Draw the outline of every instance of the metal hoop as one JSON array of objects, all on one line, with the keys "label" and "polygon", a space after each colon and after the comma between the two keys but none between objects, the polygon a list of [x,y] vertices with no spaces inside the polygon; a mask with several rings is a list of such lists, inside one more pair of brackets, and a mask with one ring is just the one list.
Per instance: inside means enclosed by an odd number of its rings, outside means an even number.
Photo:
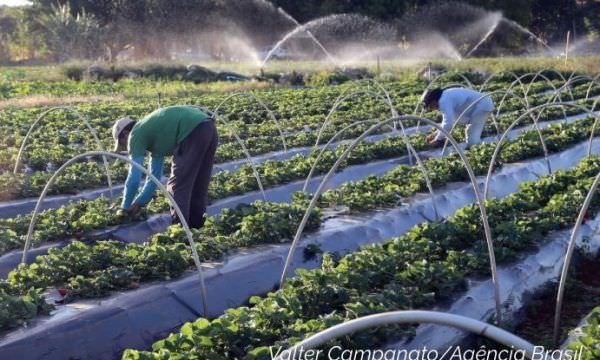
[{"label": "metal hoop", "polygon": [[[72,107],[64,106],[59,106],[57,107],[53,107],[41,113],[35,121],[31,125],[22,141],[17,157],[13,171],[14,174],[16,175],[21,164],[21,160],[28,140],[36,127],[49,113],[60,110],[68,111],[78,117],[86,126],[91,133],[99,149],[97,150],[103,150],[103,146],[99,139],[95,130],[84,116]],[[110,197],[113,197],[113,190],[112,181],[108,164],[106,157],[102,157],[108,184]]]},{"label": "metal hoop", "polygon": [[279,354],[274,360],[283,360],[288,358],[286,354],[293,354],[301,349],[305,351],[322,345],[332,340],[363,330],[375,327],[397,324],[429,323],[453,327],[492,339],[511,348],[523,350],[528,358],[532,358],[534,354],[534,345],[519,337],[509,332],[489,324],[463,316],[442,312],[410,310],[408,311],[399,311],[389,312],[371,315],[355,319],[336,325],[311,336]]},{"label": "metal hoop", "polygon": [[27,254],[31,244],[32,236],[35,223],[42,204],[50,187],[52,186],[59,174],[71,164],[88,157],[97,156],[106,156],[115,158],[126,162],[137,169],[143,172],[160,190],[167,198],[171,205],[175,210],[181,222],[182,227],[186,234],[191,248],[193,260],[199,275],[204,315],[208,317],[207,293],[204,281],[204,277],[201,264],[192,234],[180,208],[171,195],[164,186],[152,173],[142,166],[136,163],[127,157],[119,154],[105,151],[91,151],[75,156],[66,162],[54,173],[45,186],[37,202],[31,218],[26,239],[21,262],[24,264],[27,262]]},{"label": "metal hoop", "polygon": [[500,290],[497,276],[496,263],[492,238],[491,229],[488,222],[484,199],[481,194],[476,178],[469,161],[464,154],[453,137],[436,123],[429,119],[408,115],[395,118],[390,118],[379,122],[371,127],[355,140],[338,159],[320,183],[308,206],[295,235],[289,251],[286,260],[280,281],[280,287],[284,284],[294,253],[311,213],[317,202],[324,188],[339,166],[348,156],[353,149],[368,135],[382,126],[391,122],[401,120],[420,120],[432,126],[445,134],[447,138],[455,149],[464,164],[474,191],[481,214],[488,250],[492,275],[492,281],[494,285],[495,292],[496,312],[496,321],[501,322],[501,313]]}]

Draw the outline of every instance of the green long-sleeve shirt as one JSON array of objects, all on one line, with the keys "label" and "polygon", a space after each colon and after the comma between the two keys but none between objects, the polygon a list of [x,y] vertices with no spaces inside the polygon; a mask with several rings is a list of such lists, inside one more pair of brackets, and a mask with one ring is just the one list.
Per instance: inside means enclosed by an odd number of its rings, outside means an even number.
[{"label": "green long-sleeve shirt", "polygon": [[[164,163],[164,157],[172,155],[174,148],[186,138],[197,125],[207,120],[209,116],[196,107],[190,106],[171,106],[156,110],[135,124],[129,138],[128,150],[132,160],[142,165],[147,151],[151,153],[151,171],[154,176],[160,179]],[[127,210],[133,202],[143,205],[150,201],[157,186],[153,182],[147,179],[140,194],[134,199],[140,185],[142,172],[130,165],[129,173],[125,185],[122,207]]]}]

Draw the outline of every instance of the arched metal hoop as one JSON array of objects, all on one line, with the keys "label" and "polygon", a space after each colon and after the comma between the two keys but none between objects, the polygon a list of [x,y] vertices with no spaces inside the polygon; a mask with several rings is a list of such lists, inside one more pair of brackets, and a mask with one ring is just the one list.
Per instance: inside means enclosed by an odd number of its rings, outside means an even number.
[{"label": "arched metal hoop", "polygon": [[599,74],[592,78],[590,80],[590,84],[588,87],[588,91],[587,89],[585,100],[589,99],[590,94],[594,84],[597,85],[599,84],[600,74]]},{"label": "arched metal hoop", "polygon": [[[538,123],[538,119],[529,111],[525,114],[530,114],[534,124],[535,129],[541,142],[545,157],[547,165],[547,169],[550,174],[551,171],[551,165],[548,156],[548,152],[546,144],[542,133]],[[491,97],[492,94],[499,93],[507,93],[503,90],[498,90],[481,96],[473,102],[457,117],[452,126],[449,133],[453,132],[457,124],[459,124],[462,118],[468,111],[475,106],[482,100],[487,97]],[[494,123],[497,130],[497,135],[501,140],[498,124]],[[448,141],[446,141],[442,150],[442,154],[444,154],[447,146]],[[495,123],[496,118],[491,114],[492,119]],[[517,124],[519,122],[514,122],[513,126]]]},{"label": "arched metal hoop", "polygon": [[243,141],[240,137],[235,128],[234,128],[216,112],[214,112],[215,121],[224,123],[233,134],[236,140],[241,147],[244,154],[246,158],[247,163],[249,164],[252,169],[253,175],[257,182],[263,198],[266,202],[266,196],[265,192],[264,187],[260,178],[260,175],[256,169],[256,165],[253,158],[249,152]]},{"label": "arched metal hoop", "polygon": [[265,109],[269,115],[271,119],[275,124],[279,133],[283,145],[284,151],[288,152],[287,151],[287,144],[283,130],[280,123],[277,118],[272,111],[264,102],[264,101],[254,94],[247,92],[239,92],[230,95],[226,98],[215,108],[213,112],[217,115],[222,106],[230,100],[236,97],[246,97],[251,99],[257,102],[261,107]]},{"label": "arched metal hoop", "polygon": [[[411,159],[413,155],[417,162],[417,166],[421,171],[432,199],[432,203],[436,219],[440,218],[439,212],[435,200],[435,195],[428,172],[420,156],[410,142],[410,138],[406,135],[404,126],[401,121],[398,121],[401,127],[401,135],[407,147],[407,154]],[[363,120],[351,124],[345,127],[336,133],[320,151],[315,160],[304,183],[302,190],[303,192],[307,192],[308,187],[319,162],[327,148],[334,142],[341,133],[352,127],[367,123],[375,123],[379,120]],[[391,128],[394,132],[395,129]]]},{"label": "arched metal hoop", "polygon": [[[361,121],[357,121],[350,124],[339,130],[334,136],[330,138],[326,144],[322,146],[308,174],[303,186],[302,191],[306,192],[308,187],[309,183],[313,176],[317,166],[326,150],[331,146],[331,144],[335,143],[339,136],[349,129],[357,126],[369,123],[374,123],[378,120],[363,120]],[[395,130],[392,127],[391,130]]]},{"label": "arched metal hoop", "polygon": [[[525,103],[525,108],[529,110],[530,106],[528,96],[530,89],[532,85],[538,77],[544,79],[553,89],[556,93],[557,90],[553,83],[545,76],[539,72],[537,73],[530,72],[522,75],[516,78],[516,80],[511,83],[503,96],[498,104],[497,109],[496,116],[498,117],[504,106],[504,104],[508,95],[512,95],[518,98]],[[513,90],[517,83],[520,87],[523,94],[522,96],[518,96]],[[526,89],[522,80],[530,75],[532,78]]]},{"label": "arched metal hoop", "polygon": [[596,192],[600,181],[600,172],[595,178],[581,208],[574,227],[571,233],[563,263],[559,284],[555,311],[553,335],[554,346],[558,346],[560,339],[560,322],[563,299],[570,265],[576,243],[577,236],[586,214]]},{"label": "arched metal hoop", "polygon": [[[531,108],[521,115],[507,128],[498,141],[491,159],[486,177],[484,189],[484,198],[487,199],[489,191],[489,185],[496,161],[497,157],[499,156],[500,150],[509,133],[522,119],[535,111],[541,110],[553,106],[568,106],[577,108],[591,116],[598,118],[598,115],[592,112],[587,108],[577,104],[566,102],[560,102],[554,103],[550,103],[544,104]],[[591,152],[594,130],[593,126],[592,129],[588,153]],[[546,152],[546,160],[549,164],[549,159]],[[543,137],[540,132],[541,139]]]},{"label": "arched metal hoop", "polygon": [[[78,117],[86,126],[92,135],[98,147],[98,150],[104,150],[95,130],[84,116],[82,115],[76,110],[71,107],[65,106],[61,106],[57,107],[54,107],[47,110],[40,114],[36,120],[31,125],[22,141],[15,164],[13,172],[16,175],[21,164],[21,160],[28,141],[31,135],[38,125],[49,113],[61,110],[65,110]],[[113,197],[112,179],[111,178],[109,167],[106,157],[102,156],[103,164],[105,169],[110,196]]]},{"label": "arched metal hoop", "polygon": [[175,210],[181,222],[182,227],[186,234],[192,253],[193,260],[199,275],[204,315],[208,317],[207,304],[207,295],[202,268],[192,234],[180,208],[171,195],[160,181],[149,171],[142,166],[134,162],[127,157],[122,155],[105,151],[91,151],[76,156],[72,158],[65,163],[54,173],[45,186],[37,202],[31,218],[26,239],[21,262],[26,264],[28,251],[30,247],[35,223],[42,204],[48,191],[53,184],[60,173],[64,171],[67,167],[76,162],[89,157],[100,156],[108,156],[128,163],[144,173],[159,189],[167,198],[170,204]]},{"label": "arched metal hoop", "polygon": [[511,71],[508,71],[503,74],[499,73],[494,73],[489,76],[479,87],[479,91],[483,91],[487,88],[486,87],[491,80],[500,76],[501,75],[509,75],[514,79],[513,82],[515,81],[519,83],[520,83],[523,93],[525,92],[525,89],[520,76],[519,76],[515,73]]},{"label": "arched metal hoop", "polygon": [[357,138],[352,143],[337,160],[321,182],[318,187],[310,202],[294,237],[288,253],[280,281],[280,287],[284,284],[297,246],[312,211],[316,205],[319,198],[323,191],[325,186],[343,161],[348,157],[352,150],[370,134],[381,127],[394,121],[412,120],[421,121],[435,128],[443,133],[451,143],[457,153],[463,162],[473,188],[481,214],[488,251],[492,276],[492,281],[494,285],[496,309],[496,322],[501,323],[501,313],[500,290],[497,274],[495,255],[490,226],[488,222],[484,199],[479,188],[474,172],[468,160],[454,138],[436,123],[429,119],[410,115],[390,118],[379,122],[371,127]]},{"label": "arched metal hoop", "polygon": [[389,312],[366,316],[336,325],[311,336],[279,354],[274,360],[282,360],[287,359],[286,355],[296,353],[301,349],[305,351],[320,346],[338,338],[375,327],[397,324],[429,323],[452,327],[491,339],[511,348],[524,351],[527,357],[531,359],[534,355],[534,345],[511,333],[487,323],[466,317],[449,313],[430,311],[409,310]]},{"label": "arched metal hoop", "polygon": [[594,115],[591,115],[596,117],[596,119],[592,127],[592,131],[591,131],[588,149],[588,156],[591,156],[592,148],[592,142],[594,137],[595,129],[596,129],[599,118],[599,117],[595,112],[598,103],[600,99],[600,97],[596,99],[592,105],[591,110],[587,109]]},{"label": "arched metal hoop", "polygon": [[[538,79],[536,78],[540,78],[544,79],[556,92],[556,88],[548,77],[543,74],[545,72],[552,72],[558,75],[561,79],[563,83],[564,84],[568,84],[570,79],[571,79],[573,75],[572,73],[568,80],[559,72],[553,69],[543,69],[535,73],[533,77],[530,81],[528,87],[527,87],[525,95],[528,95],[532,85]],[[574,98],[572,92],[570,88],[566,88],[569,92],[572,101]]]},{"label": "arched metal hoop", "polygon": [[390,107],[391,117],[398,115],[389,97],[386,98],[379,93],[369,90],[362,90],[358,91],[340,95],[336,100],[318,131],[317,138],[314,146],[316,147],[319,146],[324,129],[328,126],[332,115],[336,112],[341,103],[346,100],[362,95],[366,95],[376,99],[380,99]]}]

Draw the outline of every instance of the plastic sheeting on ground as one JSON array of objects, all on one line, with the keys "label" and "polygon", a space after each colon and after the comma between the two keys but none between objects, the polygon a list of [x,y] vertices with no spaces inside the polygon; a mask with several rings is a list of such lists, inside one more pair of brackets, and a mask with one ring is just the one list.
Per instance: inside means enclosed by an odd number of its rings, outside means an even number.
[{"label": "plastic sheeting on ground", "polygon": [[[0,358],[64,359],[69,357],[92,359],[113,359],[125,348],[149,348],[152,342],[166,335],[184,322],[196,319],[202,311],[198,274],[191,273],[179,280],[146,285],[139,289],[117,294],[103,300],[77,302],[62,306],[51,316],[31,323],[29,327],[12,332],[0,341]],[[342,216],[328,220],[319,232],[305,236],[297,250],[292,262],[292,269],[303,268],[314,268],[319,266],[319,259],[305,259],[303,250],[310,244],[316,244],[324,251],[346,254],[366,244],[379,242],[404,233],[415,225],[433,218],[432,200],[429,196],[421,195],[412,199],[410,203],[395,209],[357,216]],[[274,288],[278,282],[290,244],[279,244],[239,251],[221,264],[212,264],[205,274],[208,296],[209,317],[219,316],[225,309],[244,304],[250,296],[266,293]],[[521,182],[536,179],[538,174],[544,174],[546,167],[544,158],[505,166],[492,178],[490,195],[500,197],[516,191]],[[458,209],[474,201],[474,194],[470,183],[454,184],[436,191],[435,201],[442,216],[451,215]],[[551,160],[554,170],[574,166],[587,153],[587,143],[552,156]],[[600,141],[596,141],[596,150],[600,149]],[[510,284],[506,280],[503,289]],[[506,278],[507,274],[503,273],[501,279]]]},{"label": "plastic sheeting on ground", "polygon": [[[537,251],[531,253],[519,261],[498,267],[498,277],[502,306],[502,321],[504,325],[518,323],[521,312],[531,299],[533,294],[537,291],[543,290],[548,283],[559,279],[568,243],[573,228],[549,234],[546,244],[541,245]],[[436,309],[442,311],[475,319],[485,322],[493,316],[495,312],[494,287],[490,278],[483,281],[474,280],[470,282],[468,290],[449,307]],[[420,349],[424,346],[432,350],[445,350],[454,345],[461,343],[470,335],[454,328],[428,324],[417,327],[416,336],[412,341],[389,344],[389,348]],[[581,227],[577,237],[577,243],[581,248],[593,254],[597,253],[600,247],[600,235],[597,231],[600,224],[600,214],[593,221],[589,221]]]}]

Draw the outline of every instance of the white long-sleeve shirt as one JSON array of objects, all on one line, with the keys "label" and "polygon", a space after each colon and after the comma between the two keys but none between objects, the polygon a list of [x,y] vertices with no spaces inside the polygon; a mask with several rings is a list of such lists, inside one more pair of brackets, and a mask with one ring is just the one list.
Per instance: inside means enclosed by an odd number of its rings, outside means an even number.
[{"label": "white long-sleeve shirt", "polygon": [[[491,113],[494,109],[494,104],[491,98],[480,92],[466,88],[450,88],[443,91],[439,101],[439,109],[443,116],[441,127],[449,133],[457,119],[459,124],[472,124],[473,121],[481,121],[483,114]],[[439,131],[436,140],[444,139],[446,137]],[[469,107],[472,103],[476,103],[473,106]]]}]

